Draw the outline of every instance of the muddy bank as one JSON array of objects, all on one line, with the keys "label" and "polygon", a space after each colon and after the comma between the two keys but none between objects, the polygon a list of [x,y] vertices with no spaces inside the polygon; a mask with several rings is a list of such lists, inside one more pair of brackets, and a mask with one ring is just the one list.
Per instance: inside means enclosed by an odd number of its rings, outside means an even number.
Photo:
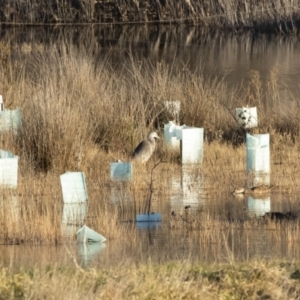
[{"label": "muddy bank", "polygon": [[109,23],[114,24],[154,24],[152,23],[200,25],[209,28],[218,28],[238,30],[252,29],[257,31],[280,32],[297,32],[300,25],[299,1],[293,2],[292,6],[289,2],[282,1],[281,4],[274,0],[263,2],[256,0],[233,0],[229,1],[213,0],[208,1],[200,0],[183,0],[179,1],[171,0],[128,0],[124,1],[112,0],[81,0],[65,1],[61,0],[41,1],[15,0],[17,1],[2,0],[0,3],[0,20],[2,24],[10,25],[19,24],[44,24],[48,23],[55,24]]}]

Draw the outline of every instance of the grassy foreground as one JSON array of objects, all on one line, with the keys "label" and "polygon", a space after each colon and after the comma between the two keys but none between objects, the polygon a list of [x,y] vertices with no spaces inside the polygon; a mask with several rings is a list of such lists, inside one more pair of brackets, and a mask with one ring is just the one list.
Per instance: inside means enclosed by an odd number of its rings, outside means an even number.
[{"label": "grassy foreground", "polygon": [[170,262],[162,265],[156,265],[151,263],[134,265],[113,269],[92,269],[84,270],[79,268],[61,267],[49,267],[43,270],[36,269],[13,272],[7,269],[1,269],[0,274],[0,299],[126,299],[300,299],[300,263],[263,262],[207,265],[199,264],[192,265],[187,262]]}]

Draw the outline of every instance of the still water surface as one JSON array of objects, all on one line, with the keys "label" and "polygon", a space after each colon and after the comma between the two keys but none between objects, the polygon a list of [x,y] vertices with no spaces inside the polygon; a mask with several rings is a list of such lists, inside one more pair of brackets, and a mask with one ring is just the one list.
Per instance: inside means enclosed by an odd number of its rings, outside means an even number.
[{"label": "still water surface", "polygon": [[92,53],[100,60],[107,60],[122,67],[131,52],[135,61],[141,61],[145,59],[153,63],[162,62],[175,67],[176,71],[186,69],[192,72],[202,72],[204,76],[210,78],[216,76],[224,79],[229,86],[234,88],[249,80],[249,70],[258,70],[264,85],[272,68],[277,67],[279,71],[279,83],[282,97],[287,98],[295,97],[299,94],[300,56],[300,36],[261,35],[248,33],[240,34],[209,32],[203,32],[198,28],[179,26],[180,27],[163,26],[137,27],[119,26],[96,27],[80,26],[82,27],[52,27],[0,29],[0,39],[12,45],[16,55],[21,51],[23,60],[25,52],[28,55],[38,49],[52,45],[63,43],[73,43],[84,50],[93,49]]},{"label": "still water surface", "polygon": [[[208,262],[241,261],[259,259],[280,259],[289,260],[300,259],[300,250],[298,246],[298,219],[291,221],[286,221],[285,225],[274,222],[267,226],[262,218],[266,212],[284,212],[291,211],[297,216],[300,206],[295,200],[294,196],[275,193],[269,193],[261,195],[248,195],[236,197],[225,189],[219,194],[209,194],[204,187],[205,178],[194,172],[189,173],[184,167],[182,174],[173,174],[162,192],[160,187],[153,196],[152,211],[162,213],[162,222],[141,223],[129,222],[130,218],[126,213],[120,216],[119,226],[129,230],[120,238],[109,238],[103,243],[76,244],[75,232],[82,226],[74,226],[64,220],[69,210],[74,213],[72,218],[78,222],[81,218],[81,224],[85,223],[89,210],[93,211],[92,204],[73,204],[63,207],[68,210],[63,212],[61,230],[66,239],[65,245],[56,246],[52,245],[35,246],[25,245],[16,245],[0,246],[1,252],[0,260],[3,266],[17,268],[21,266],[34,267],[42,267],[50,264],[65,265],[74,265],[74,260],[83,267],[109,267],[149,261],[158,263],[173,260],[184,260]],[[112,183],[111,198],[107,201],[124,206],[133,202],[130,192],[124,198],[124,191],[115,190]]]},{"label": "still water surface", "polygon": [[[104,244],[84,244],[68,243],[64,246],[29,246],[21,245],[1,246],[1,261],[3,265],[15,267],[22,266],[41,266],[51,264],[73,264],[74,258],[84,267],[118,265],[123,262],[182,260],[187,259],[206,261],[218,261],[280,258],[289,259],[300,259],[300,249],[290,238],[285,230],[255,229],[248,228],[243,226],[225,229],[221,236],[222,241],[217,243],[214,239],[202,239],[206,229],[201,227],[195,230],[170,229],[173,213],[184,221],[187,210],[192,212],[201,209],[212,216],[220,213],[224,215],[224,209],[236,220],[242,219],[237,212],[246,211],[246,216],[259,217],[270,211],[298,211],[299,207],[292,206],[288,196],[272,194],[264,197],[254,198],[250,196],[237,200],[228,192],[216,200],[223,205],[214,206],[203,191],[203,178],[184,173],[171,179],[168,188],[170,190],[168,202],[154,201],[154,210],[162,213],[163,221],[156,226],[135,226],[134,234],[124,238],[127,242],[116,240],[109,240]],[[1,33],[1,39],[5,41],[9,40],[15,47],[15,56],[20,55],[20,48],[23,55],[30,55],[36,44],[60,43],[66,40],[79,44],[96,47],[94,53],[100,60],[107,56],[115,65],[122,64],[128,56],[131,51],[134,59],[138,61],[145,58],[153,62],[161,61],[171,65],[181,66],[193,72],[201,71],[207,77],[218,76],[233,88],[249,81],[249,70],[256,70],[260,72],[262,80],[266,81],[270,70],[274,67],[279,67],[280,91],[283,99],[290,99],[299,93],[300,57],[300,45],[298,37],[261,36],[243,35],[203,34],[194,28],[172,28],[150,27],[152,28],[110,29],[82,29],[49,31],[44,29],[26,29],[25,33],[18,30],[8,30]],[[74,233],[78,228],[66,228],[66,234]],[[117,201],[116,191],[112,191],[111,201]],[[126,223],[119,226],[130,226]],[[129,239],[134,239],[133,244]]]}]

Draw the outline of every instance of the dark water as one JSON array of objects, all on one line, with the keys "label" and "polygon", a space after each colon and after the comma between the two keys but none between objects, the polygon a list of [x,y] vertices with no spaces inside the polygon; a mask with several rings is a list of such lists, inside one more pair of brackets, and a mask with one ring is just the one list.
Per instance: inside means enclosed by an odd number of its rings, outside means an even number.
[{"label": "dark water", "polygon": [[259,71],[264,86],[268,79],[271,68],[278,68],[280,93],[284,100],[296,96],[299,92],[300,58],[300,41],[299,36],[269,35],[239,34],[211,32],[202,32],[201,28],[180,26],[176,27],[160,26],[139,27],[119,26],[95,27],[83,26],[79,27],[50,27],[0,29],[0,39],[11,44],[16,53],[22,52],[28,55],[40,46],[46,47],[50,45],[64,43],[76,45],[86,51],[90,51],[100,60],[108,60],[114,65],[122,66],[128,58],[130,52],[136,62],[146,59],[151,63],[163,62],[174,67],[175,71],[186,70],[193,72],[201,72],[205,77],[210,78],[216,76],[223,79],[230,87],[235,88],[248,82],[251,70]]},{"label": "dark water", "polygon": [[[203,178],[185,173],[172,178],[169,186],[170,192],[168,203],[157,201],[153,204],[153,209],[161,213],[163,221],[158,224],[140,224],[131,228],[128,235],[119,240],[109,240],[104,244],[84,244],[68,243],[64,246],[1,246],[1,254],[0,261],[7,266],[38,266],[52,264],[74,264],[74,258],[82,266],[118,265],[122,262],[182,260],[187,259],[206,261],[214,261],[264,259],[278,258],[291,260],[300,258],[300,251],[295,238],[291,225],[278,229],[275,224],[273,229],[264,227],[228,226],[220,233],[216,234],[199,225],[195,230],[189,230],[184,222],[188,212],[192,214],[201,209],[206,215],[227,217],[231,220],[241,221],[241,210],[249,218],[258,218],[271,211],[287,212],[300,210],[295,201],[291,201],[288,196],[274,194],[258,198],[247,196],[238,200],[226,192],[218,202],[218,207],[203,191]],[[121,65],[127,58],[130,51],[136,61],[146,59],[154,63],[158,61],[194,72],[202,72],[207,78],[216,76],[223,79],[232,88],[248,83],[250,70],[255,70],[260,73],[262,81],[266,82],[271,68],[278,67],[279,73],[280,92],[283,100],[289,99],[299,93],[300,57],[300,48],[299,37],[254,35],[250,34],[239,35],[211,33],[202,33],[200,29],[180,27],[174,28],[163,27],[135,28],[125,27],[89,28],[45,28],[7,29],[1,31],[1,40],[12,44],[16,56],[31,55],[37,45],[47,45],[56,43],[71,42],[80,47],[92,49],[98,59],[107,58],[115,65]],[[182,219],[183,229],[170,229],[172,222],[172,214]],[[78,228],[64,227],[67,235],[74,234]],[[111,201],[117,202],[115,194]]]}]

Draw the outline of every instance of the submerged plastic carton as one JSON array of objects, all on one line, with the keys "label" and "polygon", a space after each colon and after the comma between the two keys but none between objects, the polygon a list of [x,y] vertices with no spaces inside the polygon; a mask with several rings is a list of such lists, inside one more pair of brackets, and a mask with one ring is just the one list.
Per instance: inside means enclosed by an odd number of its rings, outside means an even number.
[{"label": "submerged plastic carton", "polygon": [[77,242],[80,243],[95,242],[99,242],[101,243],[106,241],[106,238],[97,232],[88,227],[89,226],[84,225],[77,233]]}]

